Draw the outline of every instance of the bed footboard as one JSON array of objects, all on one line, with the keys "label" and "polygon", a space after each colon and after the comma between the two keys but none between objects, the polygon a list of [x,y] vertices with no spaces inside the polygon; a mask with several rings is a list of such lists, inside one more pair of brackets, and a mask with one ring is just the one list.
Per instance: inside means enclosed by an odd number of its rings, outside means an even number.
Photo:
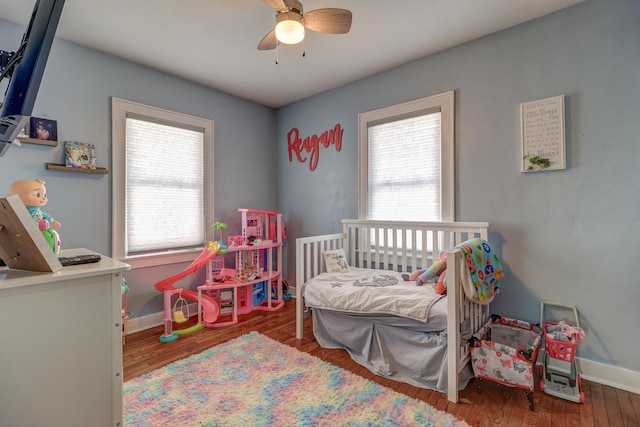
[{"label": "bed footboard", "polygon": [[[480,305],[467,299],[462,288],[459,266],[463,265],[466,269],[466,261],[463,253],[459,250],[447,252],[447,280],[449,284],[447,288],[447,302],[448,306],[447,313],[447,331],[452,331],[456,333],[448,333],[447,354],[448,384],[447,388],[448,400],[454,403],[458,402],[458,375],[470,360],[470,348],[467,340],[487,322],[489,317],[489,305]],[[451,286],[454,282],[457,286]]]},{"label": "bed footboard", "polygon": [[304,283],[324,271],[324,260],[322,256],[322,251],[344,248],[345,236],[343,233],[330,234],[296,239],[296,339],[303,339],[303,318],[309,314],[305,307],[302,292]]}]

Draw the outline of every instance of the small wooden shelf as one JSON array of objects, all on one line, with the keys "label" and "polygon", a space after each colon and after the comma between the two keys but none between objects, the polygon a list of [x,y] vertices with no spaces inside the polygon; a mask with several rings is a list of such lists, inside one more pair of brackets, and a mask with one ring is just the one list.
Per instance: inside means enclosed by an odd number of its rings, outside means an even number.
[{"label": "small wooden shelf", "polygon": [[33,138],[23,137],[19,137],[18,140],[22,143],[37,145],[41,145],[45,146],[56,147],[58,146],[58,141],[50,140],[42,140]]},{"label": "small wooden shelf", "polygon": [[46,168],[52,170],[64,171],[69,172],[77,172],[95,174],[109,174],[108,170],[105,168],[86,169],[82,168],[76,168],[68,167],[62,164],[52,163],[46,163]]}]

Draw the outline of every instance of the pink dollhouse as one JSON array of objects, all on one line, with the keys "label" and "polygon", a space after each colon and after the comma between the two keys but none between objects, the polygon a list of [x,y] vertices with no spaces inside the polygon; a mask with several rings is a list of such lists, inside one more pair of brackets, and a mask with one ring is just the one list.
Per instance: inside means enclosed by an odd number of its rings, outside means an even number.
[{"label": "pink dollhouse", "polygon": [[[216,322],[204,323],[208,327],[221,327],[237,323],[239,315],[257,310],[266,311],[274,311],[282,308],[284,304],[281,272],[282,266],[282,250],[283,230],[282,215],[277,211],[260,210],[240,208],[241,218],[241,235],[229,236],[227,242],[226,255],[219,254],[208,261],[205,283],[197,288],[200,302],[203,296],[210,298],[217,302],[220,308],[220,313]],[[233,260],[233,268],[225,264]],[[276,289],[275,296],[271,291],[274,284]],[[199,304],[199,322],[203,321],[200,316],[201,308]]]}]

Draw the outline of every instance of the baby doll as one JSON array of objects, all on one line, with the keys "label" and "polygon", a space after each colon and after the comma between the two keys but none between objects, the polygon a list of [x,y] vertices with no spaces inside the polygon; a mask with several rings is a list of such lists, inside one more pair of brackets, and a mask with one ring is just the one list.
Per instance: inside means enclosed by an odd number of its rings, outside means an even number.
[{"label": "baby doll", "polygon": [[[54,228],[58,228],[62,225],[52,217],[42,211],[39,207],[46,205],[48,201],[46,191],[45,182],[39,179],[35,180],[20,180],[15,182],[10,186],[9,191],[12,194],[17,194],[25,205],[33,218],[39,226],[41,230],[49,228],[48,226]],[[46,224],[42,223],[46,220]]]},{"label": "baby doll", "polygon": [[429,268],[416,270],[408,274],[406,273],[402,274],[403,279],[406,281],[416,281],[416,285],[420,286],[426,283],[431,282],[439,281],[441,275],[444,280],[443,272],[444,273],[446,269],[446,252],[443,252],[439,260],[434,262]]}]

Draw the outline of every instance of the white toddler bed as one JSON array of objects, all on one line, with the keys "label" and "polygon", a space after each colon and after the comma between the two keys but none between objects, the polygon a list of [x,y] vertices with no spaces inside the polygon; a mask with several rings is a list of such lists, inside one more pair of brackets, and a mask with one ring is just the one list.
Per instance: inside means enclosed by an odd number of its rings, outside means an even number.
[{"label": "white toddler bed", "polygon": [[[463,275],[466,271],[465,257],[459,249],[447,252],[447,296],[436,295],[431,284],[420,286],[402,279],[400,273],[414,271],[431,266],[444,252],[469,239],[478,238],[488,240],[488,222],[415,222],[342,219],[343,233],[301,238],[296,239],[296,338],[303,339],[303,317],[313,311],[313,325],[315,338],[322,347],[346,349],[354,360],[378,375],[418,386],[447,392],[449,401],[457,402],[459,389],[464,387],[472,375],[469,368],[470,353],[467,341],[489,318],[489,305],[470,301],[463,291]],[[375,311],[366,313],[361,310],[359,301],[349,299],[349,289],[373,284],[378,295]],[[348,269],[337,273],[325,273],[323,251],[344,248]],[[316,293],[334,289],[333,293],[323,300]],[[393,286],[386,286],[385,281],[395,282]]]}]

